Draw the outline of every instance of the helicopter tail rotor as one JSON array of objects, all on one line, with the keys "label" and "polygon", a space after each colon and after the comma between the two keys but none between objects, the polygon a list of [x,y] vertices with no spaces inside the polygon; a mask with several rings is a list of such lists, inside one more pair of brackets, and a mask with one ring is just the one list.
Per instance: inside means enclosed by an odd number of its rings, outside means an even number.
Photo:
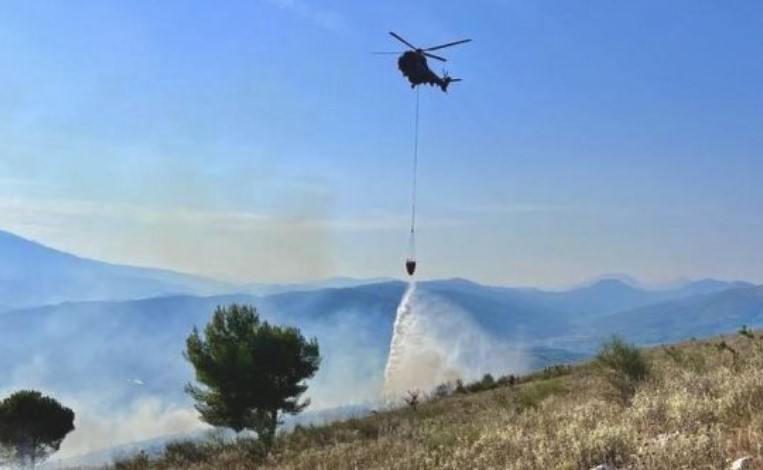
[{"label": "helicopter tail rotor", "polygon": [[459,82],[463,80],[460,78],[453,78],[449,76],[447,71],[443,71],[443,76],[442,81],[440,85],[442,91],[447,93],[447,89],[450,84],[454,82]]}]

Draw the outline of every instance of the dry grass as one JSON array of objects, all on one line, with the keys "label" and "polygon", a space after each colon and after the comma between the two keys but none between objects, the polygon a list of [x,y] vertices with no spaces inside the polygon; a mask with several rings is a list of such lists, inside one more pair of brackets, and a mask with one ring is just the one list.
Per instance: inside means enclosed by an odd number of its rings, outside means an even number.
[{"label": "dry grass", "polygon": [[688,342],[647,351],[653,367],[650,379],[640,385],[627,405],[611,398],[611,384],[594,368],[587,364],[575,367],[568,373],[549,378],[540,373],[514,386],[502,385],[491,390],[469,394],[459,394],[422,403],[417,410],[399,409],[321,427],[301,428],[279,437],[272,455],[265,457],[256,443],[226,444],[222,443],[186,444],[172,448],[165,458],[152,462],[123,462],[121,468],[238,469],[261,468],[296,469],[587,469],[606,462],[628,469],[722,469],[741,456],[751,456],[758,469],[763,456],[763,339],[758,335],[736,335],[732,338]]}]

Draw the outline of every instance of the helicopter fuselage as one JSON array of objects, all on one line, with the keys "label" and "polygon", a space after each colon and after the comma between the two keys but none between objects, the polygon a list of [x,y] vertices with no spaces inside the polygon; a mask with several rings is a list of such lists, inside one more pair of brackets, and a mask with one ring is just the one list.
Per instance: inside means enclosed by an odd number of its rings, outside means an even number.
[{"label": "helicopter fuselage", "polygon": [[432,72],[428,65],[426,57],[422,54],[416,51],[407,51],[398,58],[398,66],[403,75],[409,80],[412,88],[418,85],[423,84],[436,85],[441,87],[445,92],[448,85],[452,80],[447,76],[442,78]]}]

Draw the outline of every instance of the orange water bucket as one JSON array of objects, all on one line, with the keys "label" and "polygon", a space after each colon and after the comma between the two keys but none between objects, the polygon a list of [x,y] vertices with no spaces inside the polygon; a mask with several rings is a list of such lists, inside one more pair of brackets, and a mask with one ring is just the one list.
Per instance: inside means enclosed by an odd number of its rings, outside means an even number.
[{"label": "orange water bucket", "polygon": [[416,261],[411,259],[407,259],[405,263],[405,267],[407,272],[409,276],[413,276],[414,273],[416,268]]}]

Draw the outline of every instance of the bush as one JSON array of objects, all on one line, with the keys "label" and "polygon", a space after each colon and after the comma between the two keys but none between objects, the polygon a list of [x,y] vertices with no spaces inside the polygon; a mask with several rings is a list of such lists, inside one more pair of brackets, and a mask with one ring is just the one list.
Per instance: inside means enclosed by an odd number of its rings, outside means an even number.
[{"label": "bush", "polygon": [[211,445],[206,445],[201,442],[190,441],[175,441],[166,444],[163,460],[170,465],[179,467],[197,463],[205,463],[209,461],[214,454],[214,450],[210,449]]},{"label": "bush", "polygon": [[707,371],[707,365],[705,357],[701,351],[693,351],[687,348],[682,348],[680,349],[674,346],[664,348],[665,355],[674,362],[678,366],[696,373],[703,373]]},{"label": "bush", "polygon": [[141,450],[139,453],[129,457],[116,460],[114,464],[114,470],[145,470],[150,468],[150,460],[148,454]]},{"label": "bush", "polygon": [[522,387],[517,397],[518,405],[520,410],[535,408],[545,399],[550,396],[563,394],[567,392],[567,389],[559,379],[550,379],[548,380],[528,384]]},{"label": "bush", "polygon": [[483,389],[487,390],[492,389],[496,387],[496,382],[492,375],[488,373],[483,376],[481,382]]},{"label": "bush", "polygon": [[638,386],[650,376],[651,372],[650,362],[636,346],[626,343],[621,337],[613,336],[603,343],[595,359],[596,366],[603,371],[609,382],[617,392],[617,398],[624,404],[628,404],[636,392]]},{"label": "bush", "polygon": [[466,386],[466,390],[471,393],[474,393],[494,389],[497,385],[495,380],[491,374],[487,373],[483,377],[482,379],[471,383]]},{"label": "bush", "polygon": [[262,464],[265,460],[268,454],[269,449],[263,442],[258,439],[254,439],[250,437],[242,437],[240,436],[236,438],[235,444],[235,448],[238,454],[246,461],[252,464]]},{"label": "bush", "polygon": [[449,382],[445,383],[438,385],[434,390],[432,395],[436,398],[444,398],[450,396],[455,391],[455,386]]},{"label": "bush", "polygon": [[743,336],[747,337],[749,339],[755,339],[754,333],[745,325],[743,325],[739,331],[738,333]]},{"label": "bush", "polygon": [[501,386],[506,386],[504,385],[513,386],[517,383],[517,378],[515,375],[511,374],[509,375],[500,377],[497,381],[497,384]]}]

